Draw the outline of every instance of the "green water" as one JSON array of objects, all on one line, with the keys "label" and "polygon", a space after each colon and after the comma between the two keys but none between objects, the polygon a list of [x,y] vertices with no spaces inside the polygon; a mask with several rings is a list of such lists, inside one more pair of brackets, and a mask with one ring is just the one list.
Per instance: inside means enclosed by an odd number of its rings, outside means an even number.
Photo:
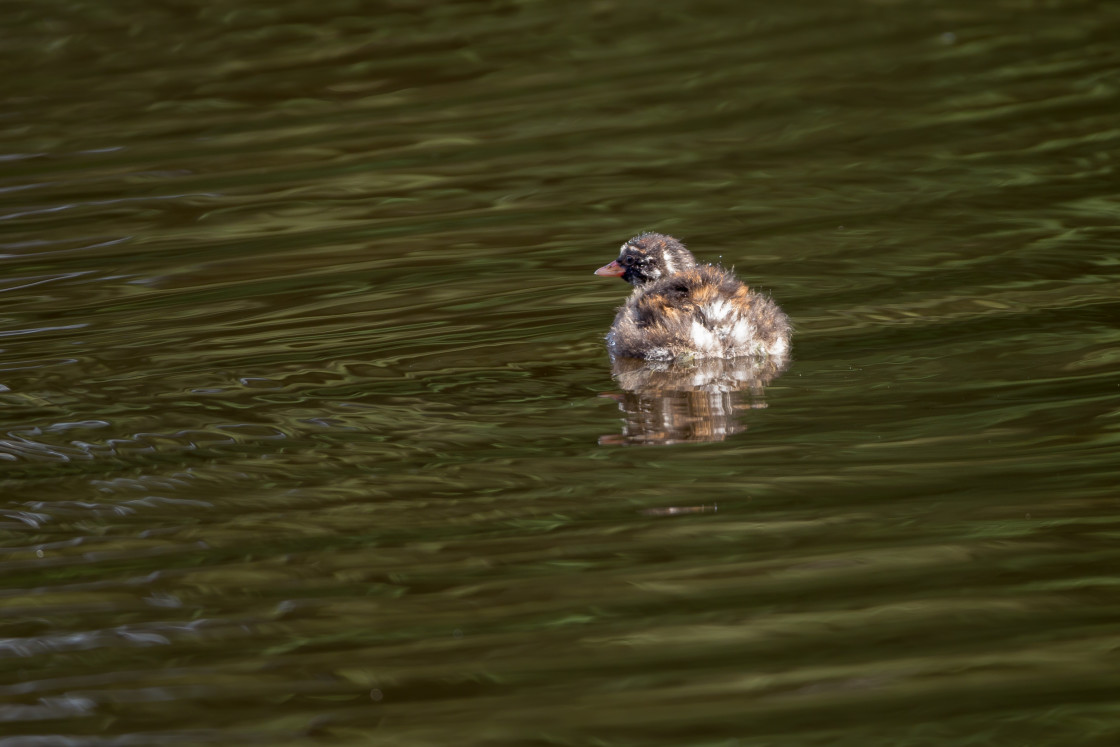
[{"label": "green water", "polygon": [[[1120,461],[1120,5],[1102,2],[597,3],[489,2],[36,2],[7,3],[0,38],[0,404],[0,747],[156,745],[1110,745],[1120,743]],[[602,339],[628,286],[591,274],[642,229],[679,235],[703,261],[721,261],[781,304],[796,327],[791,365],[708,390],[665,372],[612,367]]]}]

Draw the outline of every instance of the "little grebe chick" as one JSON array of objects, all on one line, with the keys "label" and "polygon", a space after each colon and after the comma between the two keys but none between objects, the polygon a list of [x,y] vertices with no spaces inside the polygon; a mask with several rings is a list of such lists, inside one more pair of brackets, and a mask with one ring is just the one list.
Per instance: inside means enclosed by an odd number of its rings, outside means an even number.
[{"label": "little grebe chick", "polygon": [[667,361],[695,358],[731,358],[743,356],[762,356],[785,357],[790,349],[791,326],[788,318],[770,298],[753,292],[729,271],[715,265],[698,265],[693,255],[674,237],[656,233],[642,233],[622,245],[618,259],[595,271],[596,275],[621,277],[635,287],[624,305],[619,309],[607,339],[611,356]]}]

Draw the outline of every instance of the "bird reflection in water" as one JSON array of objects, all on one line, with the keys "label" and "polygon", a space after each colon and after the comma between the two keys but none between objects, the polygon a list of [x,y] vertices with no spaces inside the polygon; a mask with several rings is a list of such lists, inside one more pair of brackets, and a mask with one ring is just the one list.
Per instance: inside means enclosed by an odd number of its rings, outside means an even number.
[{"label": "bird reflection in water", "polygon": [[719,441],[747,429],[743,417],[744,411],[766,407],[763,395],[765,387],[785,369],[789,358],[752,356],[729,359],[702,359],[689,362],[659,362],[617,357],[612,362],[612,375],[623,391],[601,395],[615,400],[625,416],[621,434],[603,435],[599,440],[600,445],[665,445],[678,443]]}]

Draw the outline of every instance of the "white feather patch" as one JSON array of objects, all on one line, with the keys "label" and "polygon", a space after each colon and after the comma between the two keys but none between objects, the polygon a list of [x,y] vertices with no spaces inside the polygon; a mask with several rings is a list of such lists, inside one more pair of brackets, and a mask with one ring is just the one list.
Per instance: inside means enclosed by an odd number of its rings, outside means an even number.
[{"label": "white feather patch", "polygon": [[705,314],[711,322],[721,322],[725,320],[731,311],[729,304],[723,299],[717,299],[709,304],[705,310]]},{"label": "white feather patch", "polygon": [[739,344],[746,344],[754,338],[754,329],[750,322],[740,317],[736,319],[731,328],[731,336],[734,341]]},{"label": "white feather patch", "polygon": [[716,336],[699,322],[694,321],[691,326],[690,335],[693,343],[698,351],[709,353],[720,353],[720,347],[719,342]]}]

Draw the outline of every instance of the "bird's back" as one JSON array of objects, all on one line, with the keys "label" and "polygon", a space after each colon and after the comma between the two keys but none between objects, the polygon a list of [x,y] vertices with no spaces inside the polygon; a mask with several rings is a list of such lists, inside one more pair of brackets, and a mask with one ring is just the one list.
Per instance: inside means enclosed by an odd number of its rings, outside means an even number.
[{"label": "bird's back", "polygon": [[613,355],[654,360],[676,360],[682,358],[736,357],[750,355],[784,356],[788,351],[791,328],[788,318],[770,298],[753,292],[729,272],[718,266],[701,265],[636,289],[618,313],[607,341]]}]

